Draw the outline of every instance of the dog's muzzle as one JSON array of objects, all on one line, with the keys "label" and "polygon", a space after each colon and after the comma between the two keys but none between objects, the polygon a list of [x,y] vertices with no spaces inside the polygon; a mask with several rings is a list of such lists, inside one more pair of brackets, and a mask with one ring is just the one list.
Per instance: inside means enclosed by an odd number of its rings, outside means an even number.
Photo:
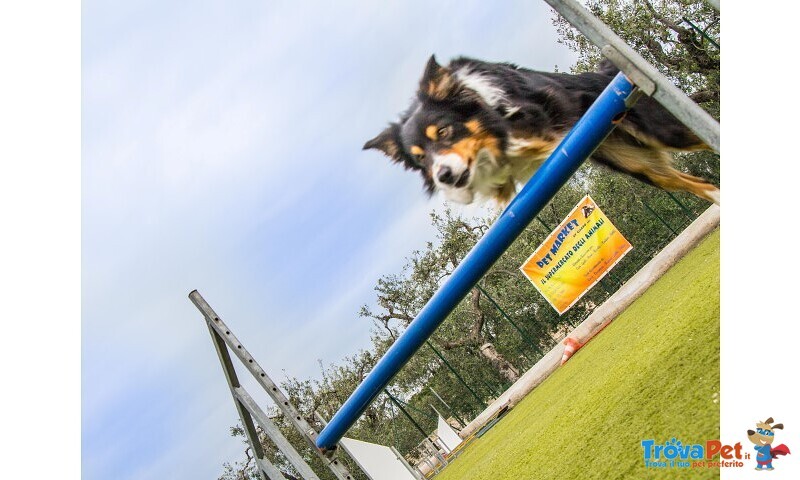
[{"label": "dog's muzzle", "polygon": [[437,185],[446,188],[455,188],[459,189],[468,185],[470,180],[470,174],[469,163],[466,159],[462,159],[458,154],[452,152],[442,155],[434,154],[433,171]]},{"label": "dog's muzzle", "polygon": [[464,187],[469,181],[470,173],[469,169],[465,169],[459,175],[455,174],[451,168],[447,165],[439,167],[437,174],[437,179],[441,184],[448,185],[458,188]]}]

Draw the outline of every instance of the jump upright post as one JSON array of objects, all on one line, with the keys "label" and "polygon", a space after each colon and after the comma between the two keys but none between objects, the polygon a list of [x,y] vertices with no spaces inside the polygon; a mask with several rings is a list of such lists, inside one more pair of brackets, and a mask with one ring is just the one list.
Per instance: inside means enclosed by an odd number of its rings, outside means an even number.
[{"label": "jump upright post", "polygon": [[324,452],[333,450],[346,432],[358,419],[374,399],[433,333],[490,268],[613,129],[639,96],[639,91],[624,74],[619,73],[567,135],[552,154],[459,265],[445,283],[434,295],[327,424],[316,439],[316,445]]}]

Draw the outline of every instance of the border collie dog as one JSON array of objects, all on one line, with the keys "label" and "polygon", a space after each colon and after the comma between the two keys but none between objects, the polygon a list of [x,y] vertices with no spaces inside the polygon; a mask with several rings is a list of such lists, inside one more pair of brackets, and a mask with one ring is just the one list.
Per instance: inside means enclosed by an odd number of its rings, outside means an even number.
[{"label": "border collie dog", "polygon": [[[378,149],[405,168],[421,172],[427,192],[442,191],[448,200],[469,205],[476,199],[494,199],[502,206],[515,195],[518,184],[524,184],[553,151],[572,127],[591,105],[617,72],[611,63],[602,62],[598,72],[575,75],[532,71],[506,63],[492,63],[466,58],[456,58],[447,67],[440,66],[433,55],[428,62],[420,82],[418,92],[409,109],[394,123],[364,145],[364,149]],[[655,101],[643,96],[591,156],[593,160],[665,190],[681,190],[718,204],[720,190],[706,180],[673,169],[671,152],[684,152],[709,149],[703,142]]]}]

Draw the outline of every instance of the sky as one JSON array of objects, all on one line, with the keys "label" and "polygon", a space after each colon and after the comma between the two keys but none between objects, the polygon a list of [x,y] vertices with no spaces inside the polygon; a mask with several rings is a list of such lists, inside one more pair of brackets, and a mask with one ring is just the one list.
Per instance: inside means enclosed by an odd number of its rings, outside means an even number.
[{"label": "sky", "polygon": [[242,458],[243,445],[228,432],[239,421],[202,317],[186,296],[197,288],[276,382],[288,377],[315,378],[321,362],[330,364],[369,345],[370,322],[357,316],[360,306],[374,301],[373,286],[381,275],[397,272],[411,252],[433,239],[428,213],[444,207],[441,199],[425,197],[419,176],[392,164],[376,151],[364,152],[360,148],[406,107],[430,54],[443,61],[458,55],[510,62],[541,70],[568,69],[576,57],[557,41],[549,9],[543,2],[505,2],[500,9],[492,2],[315,2],[86,2],[81,3],[81,293],[82,319],[81,342],[82,474],[85,479],[217,478],[224,463]]}]

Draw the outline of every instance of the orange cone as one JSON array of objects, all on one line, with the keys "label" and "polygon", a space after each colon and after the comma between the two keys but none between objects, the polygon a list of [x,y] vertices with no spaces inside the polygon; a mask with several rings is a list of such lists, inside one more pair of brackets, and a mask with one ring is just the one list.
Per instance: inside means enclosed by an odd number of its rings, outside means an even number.
[{"label": "orange cone", "polygon": [[565,346],[561,361],[561,365],[564,365],[575,352],[582,347],[582,344],[573,338],[567,337],[563,342]]}]

